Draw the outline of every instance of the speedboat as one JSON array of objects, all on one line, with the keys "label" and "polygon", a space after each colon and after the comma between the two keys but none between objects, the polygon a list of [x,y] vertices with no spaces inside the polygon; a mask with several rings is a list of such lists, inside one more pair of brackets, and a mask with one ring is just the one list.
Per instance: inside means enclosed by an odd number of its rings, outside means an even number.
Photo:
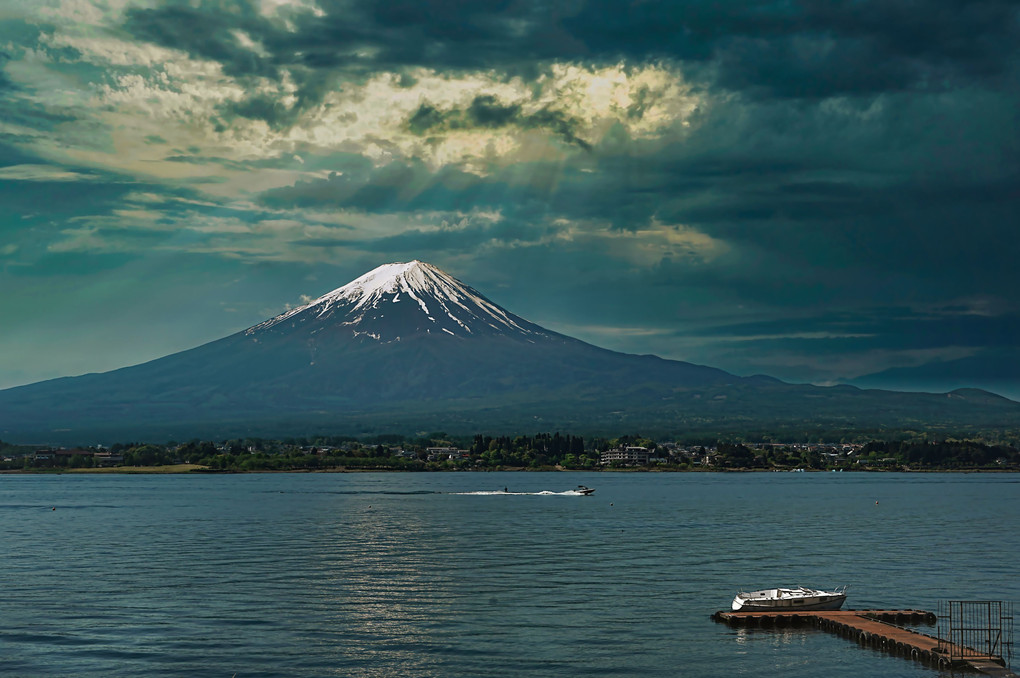
[{"label": "speedboat", "polygon": [[582,485],[579,485],[575,492],[586,496],[592,494],[595,490]]},{"label": "speedboat", "polygon": [[804,587],[786,588],[775,588],[749,592],[738,592],[732,603],[732,611],[784,611],[807,610],[837,610],[841,608],[847,596],[846,591],[848,587],[844,586],[831,591],[817,590]]}]

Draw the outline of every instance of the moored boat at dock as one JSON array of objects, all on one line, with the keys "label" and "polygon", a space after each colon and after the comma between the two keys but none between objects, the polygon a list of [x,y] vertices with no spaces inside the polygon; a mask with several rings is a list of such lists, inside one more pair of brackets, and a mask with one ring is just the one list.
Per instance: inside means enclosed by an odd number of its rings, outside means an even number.
[{"label": "moored boat at dock", "polygon": [[836,610],[841,608],[847,596],[846,592],[847,586],[830,591],[818,590],[804,587],[774,588],[748,592],[738,592],[731,605],[732,611],[757,611]]}]

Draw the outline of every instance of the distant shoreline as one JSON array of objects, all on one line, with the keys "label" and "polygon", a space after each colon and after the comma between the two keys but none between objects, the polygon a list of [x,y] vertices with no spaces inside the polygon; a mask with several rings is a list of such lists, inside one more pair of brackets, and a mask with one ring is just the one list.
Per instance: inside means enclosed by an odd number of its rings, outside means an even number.
[{"label": "distant shoreline", "polygon": [[971,474],[1020,473],[1020,469],[928,469],[870,468],[843,471],[815,469],[701,468],[608,468],[570,469],[557,467],[537,468],[515,467],[492,469],[425,469],[417,470],[380,468],[376,469],[338,467],[333,468],[307,469],[222,470],[191,464],[178,464],[165,466],[144,466],[89,468],[35,469],[16,469],[0,470],[0,475],[231,475],[264,474],[391,473],[485,473],[506,472],[523,473],[546,472],[581,473],[767,473],[803,473],[820,474],[843,473],[907,473],[912,474],[957,473]]}]

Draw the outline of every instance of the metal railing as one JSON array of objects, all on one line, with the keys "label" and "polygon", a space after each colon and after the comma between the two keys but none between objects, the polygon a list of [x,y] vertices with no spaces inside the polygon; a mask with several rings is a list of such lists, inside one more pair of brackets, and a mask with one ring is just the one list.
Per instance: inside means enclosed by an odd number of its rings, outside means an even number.
[{"label": "metal railing", "polygon": [[988,658],[1004,662],[1006,666],[1011,666],[1013,639],[1013,611],[1011,602],[997,601],[939,601],[937,616],[938,651],[954,662],[977,658]]}]

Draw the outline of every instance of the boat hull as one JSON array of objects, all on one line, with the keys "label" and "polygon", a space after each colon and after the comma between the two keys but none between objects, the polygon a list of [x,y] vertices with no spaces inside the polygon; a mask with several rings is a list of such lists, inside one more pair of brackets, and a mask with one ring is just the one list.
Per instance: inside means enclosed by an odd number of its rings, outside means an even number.
[{"label": "boat hull", "polygon": [[738,593],[731,606],[732,611],[826,611],[839,610],[845,602],[846,594],[840,590],[830,592],[806,589],[772,589],[747,593]]}]

